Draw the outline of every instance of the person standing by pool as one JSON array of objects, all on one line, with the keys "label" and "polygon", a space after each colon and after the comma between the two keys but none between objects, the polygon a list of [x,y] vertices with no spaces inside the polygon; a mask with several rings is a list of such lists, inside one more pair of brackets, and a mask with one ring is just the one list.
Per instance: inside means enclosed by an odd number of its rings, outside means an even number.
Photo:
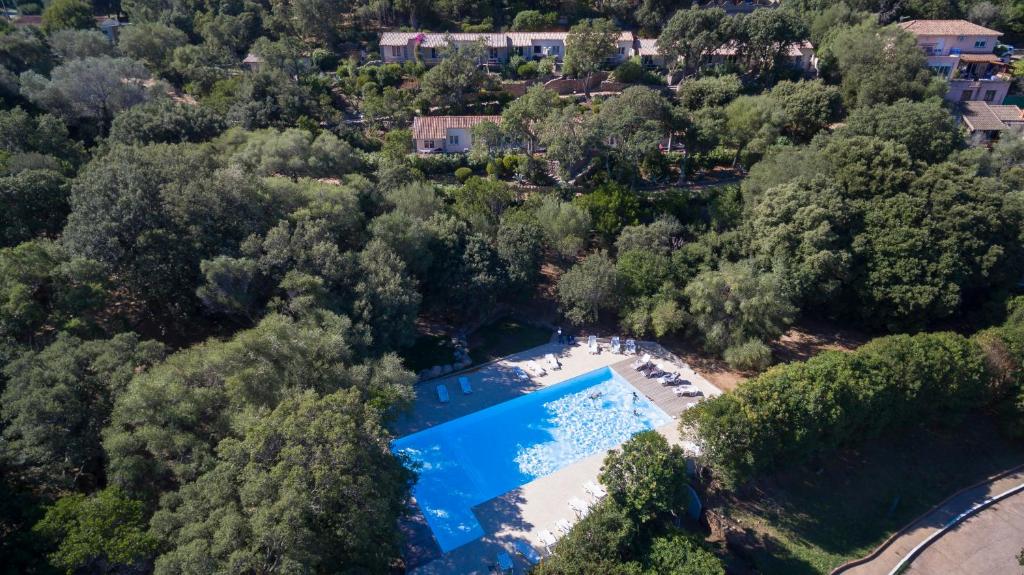
[{"label": "person standing by pool", "polygon": [[632,393],[632,399],[634,404],[639,400],[638,395],[635,391],[633,392]]},{"label": "person standing by pool", "polygon": [[559,344],[563,344],[564,341],[563,336],[562,330],[559,326],[557,329],[557,340]]}]

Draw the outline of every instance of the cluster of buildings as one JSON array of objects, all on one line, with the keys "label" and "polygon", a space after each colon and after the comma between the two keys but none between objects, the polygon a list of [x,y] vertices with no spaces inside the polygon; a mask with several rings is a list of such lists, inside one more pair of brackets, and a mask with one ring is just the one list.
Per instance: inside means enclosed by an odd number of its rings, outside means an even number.
[{"label": "cluster of buildings", "polygon": [[[417,60],[427,65],[437,64],[443,57],[445,47],[452,45],[463,45],[482,42],[487,51],[486,59],[480,64],[498,65],[507,64],[514,55],[529,60],[551,58],[560,63],[566,54],[567,32],[448,33],[402,32],[384,32],[379,43],[382,60],[386,63],[401,63]],[[617,64],[638,56],[646,66],[666,68],[666,59],[659,53],[656,38],[639,38],[632,31],[620,32],[616,45],[616,51],[609,59],[609,64]],[[807,41],[789,46],[786,58],[790,65],[809,74],[815,73],[817,63],[812,45]],[[738,50],[736,46],[730,44],[716,50],[711,59],[711,65],[723,65],[735,62]]]},{"label": "cluster of buildings", "polygon": [[[1024,129],[1024,112],[1016,106],[1003,105],[1012,85],[1008,61],[994,54],[1001,32],[963,20],[910,20],[897,24],[904,30],[916,37],[918,46],[925,52],[929,67],[948,82],[947,100],[958,104],[961,119],[973,142],[983,144],[997,138],[1000,132],[1013,129]],[[406,32],[386,32],[380,38],[380,50],[383,61],[394,63],[417,61],[430,65],[440,61],[448,45],[482,42],[487,51],[485,64],[497,65],[506,64],[515,55],[530,61],[551,58],[560,63],[566,54],[566,32],[444,33]],[[497,116],[447,116],[416,118],[413,127],[416,150],[421,151],[463,152],[471,148],[471,127],[483,121],[500,122]],[[667,60],[659,52],[656,38],[641,38],[629,31],[620,33],[617,42],[617,51],[608,61],[612,66],[637,56],[646,66],[666,68]],[[791,65],[810,76],[817,72],[817,61],[812,44],[803,42],[789,46],[786,57]],[[710,5],[731,7],[737,13],[775,4],[770,0],[709,0]],[[710,65],[724,65],[735,63],[738,51],[736,45],[728,44],[714,51]]]}]

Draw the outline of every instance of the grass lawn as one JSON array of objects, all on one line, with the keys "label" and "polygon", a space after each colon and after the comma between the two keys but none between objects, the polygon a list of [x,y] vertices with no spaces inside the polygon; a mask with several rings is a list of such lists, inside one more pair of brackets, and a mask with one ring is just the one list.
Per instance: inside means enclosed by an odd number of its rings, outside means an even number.
[{"label": "grass lawn", "polygon": [[511,318],[505,318],[482,328],[473,334],[470,343],[470,354],[475,364],[482,363],[549,342],[551,337],[550,330],[526,324]]},{"label": "grass lawn", "polygon": [[417,372],[439,365],[451,364],[454,360],[454,348],[449,337],[434,335],[420,335],[412,346],[402,351],[401,355],[407,368]]},{"label": "grass lawn", "polygon": [[857,452],[843,454],[820,466],[795,469],[762,481],[737,495],[729,495],[719,509],[746,528],[751,537],[749,547],[742,553],[761,573],[794,575],[826,573],[845,561],[866,555],[892,533],[958,490],[1024,461],[1024,448],[1002,437],[991,423],[979,416],[950,429],[909,431],[899,438],[873,442]]}]

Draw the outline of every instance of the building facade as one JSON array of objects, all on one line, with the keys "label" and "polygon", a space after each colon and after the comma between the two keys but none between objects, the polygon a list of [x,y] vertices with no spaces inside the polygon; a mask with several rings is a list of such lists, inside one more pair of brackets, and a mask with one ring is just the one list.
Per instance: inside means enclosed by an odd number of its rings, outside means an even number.
[{"label": "building facade", "polygon": [[416,153],[460,153],[468,151],[472,146],[472,127],[485,121],[500,124],[502,116],[495,115],[483,116],[416,116],[413,121],[412,132]]},{"label": "building facade", "polygon": [[1002,33],[965,20],[909,20],[898,25],[916,37],[918,46],[925,52],[929,67],[948,81],[949,89],[945,99],[956,102],[982,101],[995,105],[1001,104],[1008,93],[1011,83],[1007,64],[993,54]]},{"label": "building facade", "polygon": [[[401,63],[418,60],[427,65],[434,65],[443,58],[444,50],[450,43],[454,45],[483,42],[488,52],[487,57],[481,60],[480,64],[506,64],[512,56],[519,56],[527,60],[539,60],[550,57],[561,63],[565,57],[567,32],[452,33],[387,32],[381,36],[380,45],[381,59],[387,63]],[[638,56],[647,67],[668,68],[668,63],[665,57],[659,53],[656,38],[638,38],[631,32],[622,32],[616,42],[616,51],[608,60],[608,64],[615,65]],[[818,60],[810,42],[805,41],[789,46],[785,59],[788,64],[802,71],[808,76],[813,76],[817,71]],[[712,65],[726,65],[735,62],[737,54],[736,46],[727,44],[713,53],[711,60]]]},{"label": "building facade", "polygon": [[[385,63],[401,63],[418,59],[426,65],[436,64],[443,56],[444,49],[449,43],[457,45],[483,42],[488,52],[487,57],[481,64],[506,64],[514,54],[529,60],[539,60],[550,56],[560,63],[565,57],[567,32],[460,33],[387,32],[381,36],[380,44],[381,58]],[[617,51],[609,60],[613,63],[619,63],[639,54],[638,42],[632,32],[622,32],[617,41]]]}]

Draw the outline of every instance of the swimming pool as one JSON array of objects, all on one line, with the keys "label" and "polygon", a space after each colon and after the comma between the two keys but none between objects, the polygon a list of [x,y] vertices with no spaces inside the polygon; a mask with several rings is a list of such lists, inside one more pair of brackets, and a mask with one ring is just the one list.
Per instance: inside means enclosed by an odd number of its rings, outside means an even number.
[{"label": "swimming pool", "polygon": [[668,423],[670,417],[609,368],[602,368],[425,430],[394,440],[392,448],[397,453],[403,453],[419,465],[419,475],[413,493],[442,551],[447,552],[485,535],[471,508],[583,458],[614,447],[635,434]]}]

